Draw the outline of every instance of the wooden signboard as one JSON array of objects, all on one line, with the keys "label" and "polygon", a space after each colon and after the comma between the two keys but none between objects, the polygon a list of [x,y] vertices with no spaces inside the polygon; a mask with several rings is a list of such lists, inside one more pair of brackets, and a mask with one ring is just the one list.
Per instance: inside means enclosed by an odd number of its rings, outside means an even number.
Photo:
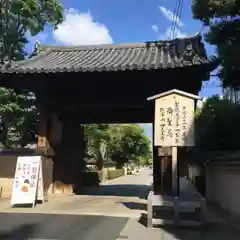
[{"label": "wooden signboard", "polygon": [[[199,100],[198,96],[184,92],[179,90],[174,89],[151,97],[146,100],[150,101],[154,99],[155,103],[154,134],[154,145],[163,148],[168,147],[172,147],[172,183],[173,195],[175,196],[179,195],[179,181],[178,170],[177,147],[191,147],[195,145],[194,126],[194,120],[195,100]],[[160,151],[159,155],[163,154]]]},{"label": "wooden signboard", "polygon": [[200,98],[198,96],[191,94],[178,90],[171,90],[155,96],[148,98],[148,100],[155,100],[155,109],[154,132],[154,146],[165,147],[170,147],[177,146],[175,147],[190,146],[194,146],[194,114],[195,100]]}]

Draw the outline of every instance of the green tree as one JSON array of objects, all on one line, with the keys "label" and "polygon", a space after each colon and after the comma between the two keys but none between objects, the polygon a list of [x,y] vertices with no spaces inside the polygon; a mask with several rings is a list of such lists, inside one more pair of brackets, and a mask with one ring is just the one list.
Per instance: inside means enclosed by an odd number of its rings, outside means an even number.
[{"label": "green tree", "polygon": [[35,106],[35,97],[27,92],[20,93],[16,93],[13,89],[0,88],[0,114],[1,118],[0,123],[0,141],[5,148],[16,147],[24,147],[26,144],[34,142],[37,128],[38,116],[38,112]]},{"label": "green tree", "polygon": [[240,128],[239,124],[240,118],[240,106],[229,101],[224,99],[220,99],[216,95],[207,100],[200,112],[196,118],[196,144],[197,148],[207,151],[210,150],[226,150],[224,151],[233,150],[237,150],[240,148],[239,143]]},{"label": "green tree", "polygon": [[[7,62],[13,60],[23,60],[26,56],[25,47],[28,42],[27,37],[28,34],[35,35],[42,31],[47,23],[54,28],[63,21],[62,11],[62,7],[57,0],[43,0],[39,1],[31,0],[2,0],[0,3],[0,59],[1,63]],[[5,147],[13,147],[17,141],[22,147],[31,139],[35,137],[35,133],[37,120],[37,110],[34,105],[35,99],[30,97],[32,94],[26,91],[20,93],[10,89],[0,88],[0,105],[1,127],[1,133],[0,140]]]},{"label": "green tree", "polygon": [[12,133],[13,140],[9,135],[9,133],[14,131],[17,124],[18,124],[18,120],[19,116],[23,113],[23,109],[20,107],[19,103],[21,99],[23,96],[20,94],[16,94],[16,93],[13,89],[0,88],[0,109],[1,123],[0,140],[4,147],[8,147],[12,146],[12,141],[13,143],[15,139]]},{"label": "green tree", "polygon": [[103,141],[106,145],[107,149],[107,154],[109,159],[115,162],[118,167],[122,167],[125,163],[132,162],[138,165],[145,161],[149,161],[151,158],[151,143],[144,133],[144,129],[137,124],[90,124],[85,126],[85,135],[87,143],[86,155],[90,158],[94,158],[97,162],[97,166],[101,169],[103,165],[103,160],[100,153],[100,146]]},{"label": "green tree", "polygon": [[36,141],[36,134],[38,130],[38,122],[39,114],[38,110],[36,106],[36,99],[33,93],[30,93],[26,91],[22,94],[24,98],[21,98],[21,102],[19,104],[22,108],[23,109],[23,113],[19,118],[18,123],[16,126],[16,132],[17,132],[19,136],[18,143],[20,147],[24,147],[25,146],[29,143],[35,143]]},{"label": "green tree", "polygon": [[150,155],[151,157],[150,143],[149,139],[145,136],[144,129],[137,124],[123,124],[112,130],[115,130],[115,134],[111,134],[112,137],[110,141],[110,154],[109,154],[112,160],[116,163],[118,167],[122,167],[125,163],[132,162],[136,164],[140,164],[141,157],[142,158],[149,158]]},{"label": "green tree", "polygon": [[1,61],[4,62],[4,60],[16,60],[23,59],[26,55],[24,48],[27,42],[26,34],[29,33],[32,35],[35,35],[44,30],[44,25],[49,24],[54,28],[56,28],[58,24],[62,22],[63,18],[62,13],[62,7],[57,0],[15,0],[2,0],[0,4],[0,45]]},{"label": "green tree", "polygon": [[102,159],[102,156],[100,152],[101,144],[104,142],[107,146],[107,141],[108,143],[110,137],[108,133],[109,125],[107,124],[89,124],[84,126],[85,140],[87,143],[87,147],[85,153],[86,157],[89,158],[95,159],[97,162],[97,166],[100,170],[103,166],[103,163],[104,159]]},{"label": "green tree", "polygon": [[192,7],[193,17],[202,21],[209,29],[208,33],[206,35],[206,41],[211,44],[216,46],[218,55],[222,66],[219,72],[219,76],[225,86],[238,87],[240,86],[239,76],[240,74],[240,64],[239,60],[240,50],[240,0],[230,0],[226,1],[218,0],[192,0]]}]

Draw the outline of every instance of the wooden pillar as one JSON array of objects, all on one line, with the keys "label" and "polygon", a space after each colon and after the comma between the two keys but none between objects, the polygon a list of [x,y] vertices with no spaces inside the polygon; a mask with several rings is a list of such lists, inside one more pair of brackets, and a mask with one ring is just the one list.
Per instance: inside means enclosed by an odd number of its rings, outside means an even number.
[{"label": "wooden pillar", "polygon": [[50,116],[50,123],[49,136],[49,140],[50,144],[53,148],[59,146],[61,143],[62,139],[63,125],[61,121],[60,122],[59,117],[57,113],[51,113]]},{"label": "wooden pillar", "polygon": [[155,195],[160,194],[161,194],[162,191],[161,186],[162,188],[161,179],[161,160],[158,156],[158,148],[153,146],[153,187],[154,193]]},{"label": "wooden pillar", "polygon": [[171,148],[167,147],[161,147],[163,148],[159,148],[159,154],[161,159],[161,163],[162,169],[161,167],[162,185],[162,194],[166,195],[170,195],[171,194],[172,182],[172,169],[171,152]]},{"label": "wooden pillar", "polygon": [[43,184],[44,194],[47,198],[47,194],[51,188],[53,181],[53,170],[54,168],[51,154],[51,151],[49,151],[50,147],[49,138],[49,132],[51,128],[50,123],[49,112],[41,106],[40,111],[38,128],[37,149],[38,154],[42,156],[42,164],[43,170],[42,168],[43,174]]},{"label": "wooden pillar", "polygon": [[[152,150],[153,156],[153,190],[155,195],[163,193],[162,192],[162,182],[161,184],[162,176],[161,163],[161,159],[158,155],[158,147],[155,147],[154,144],[154,133],[155,135],[154,128],[154,122],[152,125],[152,142],[153,146]],[[153,117],[154,115],[154,110],[153,112]]]},{"label": "wooden pillar", "polygon": [[178,177],[178,162],[177,151],[177,147],[172,147],[172,193],[174,197],[178,196],[179,190],[178,192],[178,187],[179,183],[178,185],[179,180]]},{"label": "wooden pillar", "polygon": [[47,150],[49,146],[48,137],[48,128],[49,120],[47,111],[43,108],[40,109],[39,122],[38,129],[38,134],[37,147],[46,153]]},{"label": "wooden pillar", "polygon": [[55,193],[64,193],[79,192],[81,189],[81,176],[84,165],[84,128],[77,122],[75,122],[70,119],[62,122],[62,140],[60,144],[56,149],[56,154],[54,157],[55,166],[54,173],[54,188]]}]

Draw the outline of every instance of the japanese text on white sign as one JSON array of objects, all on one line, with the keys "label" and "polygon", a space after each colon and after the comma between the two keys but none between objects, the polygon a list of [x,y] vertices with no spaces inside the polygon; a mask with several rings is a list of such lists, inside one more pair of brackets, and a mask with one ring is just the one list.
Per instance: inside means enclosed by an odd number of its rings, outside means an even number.
[{"label": "japanese text on white sign", "polygon": [[194,100],[173,94],[156,100],[155,109],[155,146],[193,146],[194,144]]}]

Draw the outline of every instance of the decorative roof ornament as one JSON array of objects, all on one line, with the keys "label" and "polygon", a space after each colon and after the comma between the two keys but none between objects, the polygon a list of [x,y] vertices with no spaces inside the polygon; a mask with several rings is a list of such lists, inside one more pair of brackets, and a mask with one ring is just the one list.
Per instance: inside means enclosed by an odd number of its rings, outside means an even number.
[{"label": "decorative roof ornament", "polygon": [[188,42],[188,40],[185,44],[184,50],[183,53],[183,57],[184,61],[187,61],[192,62],[196,56],[197,55],[198,57],[199,53],[195,52],[195,50],[193,46],[192,42]]},{"label": "decorative roof ornament", "polygon": [[35,40],[37,41],[35,42],[32,54],[28,57],[31,58],[39,54],[39,47],[41,44],[39,40]]},{"label": "decorative roof ornament", "polygon": [[42,43],[38,40],[36,40],[34,47],[35,52],[36,51],[39,51],[39,47],[41,44]]}]

